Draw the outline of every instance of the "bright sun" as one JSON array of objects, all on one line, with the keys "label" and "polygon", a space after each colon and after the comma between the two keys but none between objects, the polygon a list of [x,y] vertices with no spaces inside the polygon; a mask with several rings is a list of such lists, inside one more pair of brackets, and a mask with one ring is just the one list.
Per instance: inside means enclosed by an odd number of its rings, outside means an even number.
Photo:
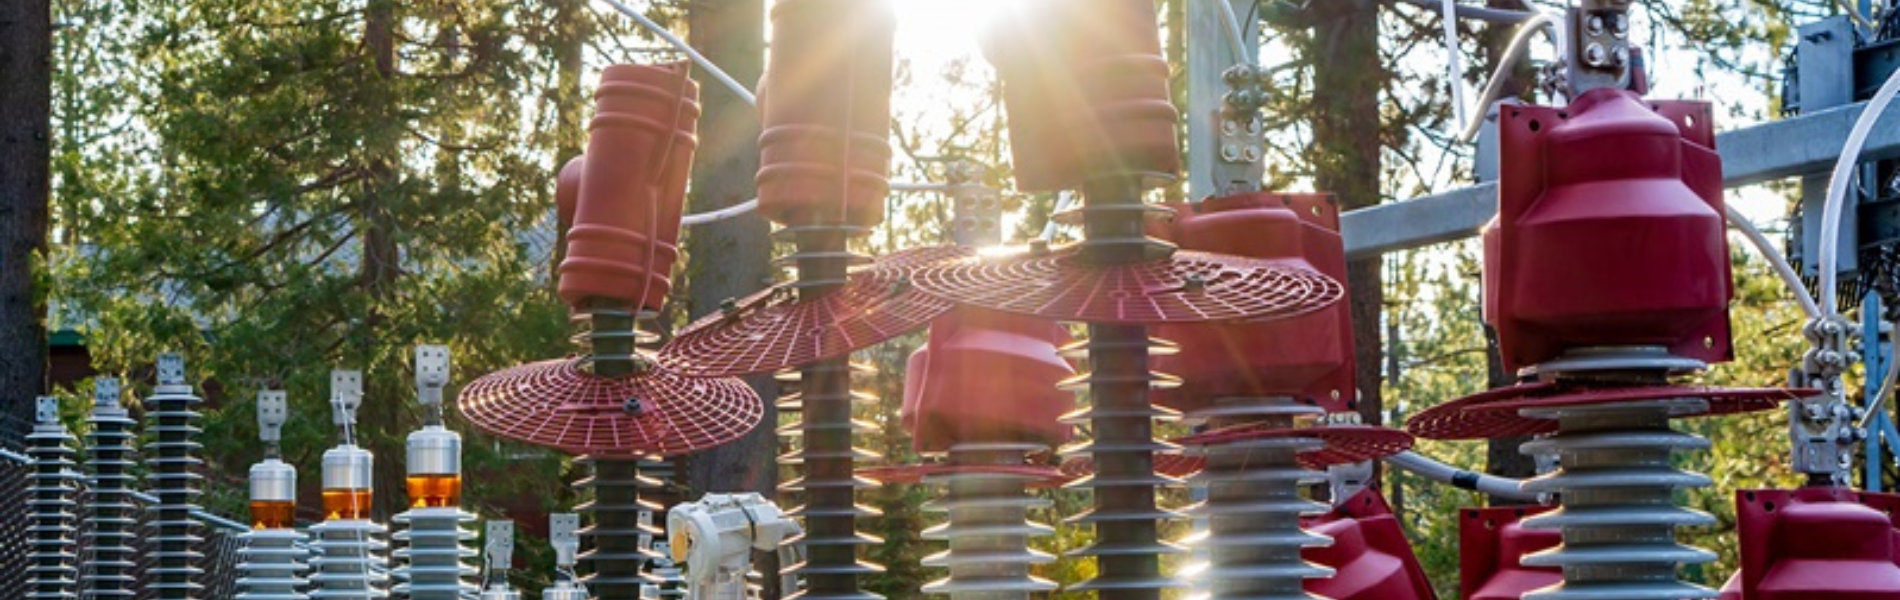
[{"label": "bright sun", "polygon": [[896,43],[898,50],[915,56],[942,59],[960,55],[977,53],[976,38],[995,13],[1021,0],[885,0],[894,6],[899,24],[898,37]]}]

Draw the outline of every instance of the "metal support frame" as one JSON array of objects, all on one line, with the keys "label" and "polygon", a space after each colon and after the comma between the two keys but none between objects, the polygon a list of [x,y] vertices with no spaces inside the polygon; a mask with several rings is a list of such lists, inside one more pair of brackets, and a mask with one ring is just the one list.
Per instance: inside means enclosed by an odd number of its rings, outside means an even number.
[{"label": "metal support frame", "polygon": [[[1246,20],[1255,4],[1255,0],[1193,0],[1187,3],[1187,77],[1188,171],[1189,197],[1194,200],[1226,194],[1237,184],[1246,191],[1255,191],[1261,183],[1262,167],[1259,155],[1247,161],[1244,147],[1236,147],[1242,154],[1240,161],[1223,159],[1223,149],[1247,139],[1262,140],[1257,113],[1249,124],[1228,118],[1227,100],[1230,87],[1224,75],[1236,65],[1251,65],[1258,62],[1259,28]],[[1241,45],[1250,55],[1236,58],[1229,39],[1231,35],[1220,2],[1228,3],[1240,21]]]},{"label": "metal support frame", "polygon": [[[1852,126],[1866,105],[1858,103],[1717,134],[1717,148],[1723,159],[1724,187],[1739,187],[1800,175],[1827,173],[1838,156]],[[1342,230],[1350,260],[1472,237],[1496,214],[1497,190],[1495,183],[1483,183],[1437,194],[1348,212],[1342,215]],[[1870,160],[1900,158],[1900,115],[1886,114],[1867,140],[1865,159]]]}]

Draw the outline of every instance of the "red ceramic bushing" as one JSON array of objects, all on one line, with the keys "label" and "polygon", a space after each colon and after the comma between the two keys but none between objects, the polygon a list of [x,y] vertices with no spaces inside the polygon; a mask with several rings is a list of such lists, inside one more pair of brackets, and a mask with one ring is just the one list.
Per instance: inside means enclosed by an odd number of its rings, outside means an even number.
[{"label": "red ceramic bushing", "polygon": [[1304,548],[1301,556],[1308,561],[1334,569],[1334,577],[1305,580],[1304,589],[1311,594],[1334,600],[1436,600],[1436,595],[1399,521],[1378,491],[1368,488],[1349,498],[1324,515],[1304,520],[1303,526],[1311,532],[1330,537],[1334,541],[1330,546]]},{"label": "red ceramic bushing", "polygon": [[1471,508],[1460,510],[1459,533],[1460,563],[1459,567],[1460,593],[1467,600],[1519,600],[1524,594],[1561,582],[1563,573],[1556,567],[1525,567],[1520,562],[1523,556],[1556,547],[1563,541],[1561,533],[1551,529],[1534,530],[1525,528],[1520,524],[1524,518],[1550,511],[1551,507],[1536,506]]},{"label": "red ceramic bushing", "polygon": [[1000,18],[983,38],[984,53],[1001,75],[1010,123],[1011,146],[1018,187],[1032,192],[1074,188],[1089,174],[1138,172],[1171,175],[1179,172],[1178,113],[1172,102],[1169,65],[1161,53],[1155,5],[1151,0],[1030,0]]},{"label": "red ceramic bushing", "polygon": [[1058,354],[1058,348],[1069,341],[1068,333],[1053,322],[1030,317],[972,308],[958,308],[932,322],[928,343],[909,359],[904,403],[900,412],[903,424],[912,434],[915,450],[925,453],[947,452],[952,446],[967,443],[1030,443],[1055,447],[1069,440],[1071,427],[1060,422],[1060,417],[1074,408],[1074,394],[1060,390],[1056,384],[1074,375],[1073,367]]},{"label": "red ceramic bushing", "polygon": [[759,96],[763,120],[760,169],[756,177],[761,212],[773,221],[790,226],[819,225],[874,226],[882,221],[892,152],[889,140],[895,18],[886,0],[779,0],[772,10],[773,46]]},{"label": "red ceramic bushing", "polygon": [[1573,348],[1596,346],[1659,346],[1678,356],[1716,363],[1732,358],[1727,308],[1733,290],[1725,229],[1720,160],[1714,149],[1712,115],[1707,103],[1646,101],[1629,92],[1601,88],[1584,94],[1567,107],[1506,107],[1500,117],[1501,166],[1498,218],[1485,231],[1485,317],[1497,330],[1504,361],[1511,370],[1548,361]]},{"label": "red ceramic bushing", "polygon": [[[1180,344],[1179,354],[1154,357],[1154,369],[1183,378],[1182,387],[1154,392],[1155,402],[1188,413],[1212,407],[1216,399],[1235,397],[1293,397],[1334,412],[1354,409],[1354,374],[1349,301],[1344,299],[1315,312],[1268,322],[1177,325],[1158,325],[1155,336]],[[1186,249],[1268,259],[1317,271],[1339,282],[1346,278],[1346,262],[1335,200],[1331,195],[1258,193],[1210,199],[1198,204],[1175,204],[1173,222],[1151,224],[1150,233]]]},{"label": "red ceramic bushing", "polygon": [[1807,488],[1798,490],[1746,490],[1737,492],[1737,529],[1739,536],[1740,571],[1723,591],[1724,597],[1745,600],[1900,600],[1900,528],[1895,515],[1900,509],[1900,496],[1835,488]]},{"label": "red ceramic bushing", "polygon": [[671,269],[678,256],[677,246],[686,187],[696,146],[696,125],[700,113],[697,85],[688,76],[688,62],[663,65],[618,65],[607,67],[595,96],[596,114],[589,126],[590,136],[565,257],[560,267],[559,295],[572,307],[579,309],[590,300],[610,300],[645,309],[659,310],[669,292]]}]

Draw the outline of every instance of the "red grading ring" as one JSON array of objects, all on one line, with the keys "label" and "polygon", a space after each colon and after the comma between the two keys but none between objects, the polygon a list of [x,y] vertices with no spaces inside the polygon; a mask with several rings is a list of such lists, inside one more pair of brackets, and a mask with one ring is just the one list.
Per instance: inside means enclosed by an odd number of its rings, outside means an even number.
[{"label": "red grading ring", "polygon": [[[1201,457],[1176,454],[1155,454],[1152,459],[1156,474],[1175,479],[1184,479],[1197,473],[1205,468],[1205,459]],[[1077,479],[1093,475],[1095,471],[1095,466],[1091,458],[1086,456],[1079,456],[1064,460],[1059,467],[1060,471],[1072,479]]]},{"label": "red grading ring", "polygon": [[1079,245],[1045,252],[1033,251],[998,257],[977,257],[927,266],[916,273],[916,285],[925,292],[964,304],[1056,320],[1125,324],[1181,323],[1236,320],[1266,320],[1295,316],[1321,309],[1339,300],[1344,292],[1340,283],[1318,272],[1271,261],[1192,251],[1176,251],[1171,258],[1126,265],[1096,265],[1079,257]]},{"label": "red grading ring", "polygon": [[780,284],[742,300],[734,310],[708,316],[688,326],[658,353],[661,365],[679,374],[697,377],[722,377],[774,372],[844,355],[918,329],[950,309],[954,304],[916,291],[910,284],[913,271],[925,266],[970,255],[970,249],[942,246],[904,250],[852,271],[845,287],[811,301],[801,300],[792,284]]},{"label": "red grading ring", "polygon": [[1312,470],[1322,470],[1330,466],[1374,460],[1409,450],[1415,442],[1412,435],[1400,430],[1364,425],[1343,425],[1288,428],[1253,425],[1238,425],[1171,440],[1185,446],[1214,446],[1266,439],[1303,437],[1323,441],[1322,447],[1299,453],[1297,459],[1302,467]]},{"label": "red grading ring", "polygon": [[934,476],[974,474],[1013,476],[1031,480],[1030,487],[1055,487],[1070,481],[1072,476],[1055,467],[1035,465],[967,465],[932,463],[923,464],[879,467],[859,470],[857,475],[886,484],[915,484]]},{"label": "red grading ring", "polygon": [[1774,409],[1784,401],[1818,394],[1819,390],[1772,388],[1725,388],[1690,386],[1585,387],[1572,384],[1535,382],[1481,392],[1435,406],[1408,419],[1406,429],[1419,437],[1442,440],[1486,439],[1551,433],[1557,431],[1557,421],[1521,416],[1520,409],[1570,407],[1683,398],[1706,399],[1707,410],[1671,415],[1677,417],[1715,416]]},{"label": "red grading ring", "polygon": [[[763,415],[763,403],[754,390],[738,379],[693,379],[679,376],[658,368],[627,378],[605,378],[580,369],[578,357],[525,364],[486,375],[464,387],[457,400],[461,412],[474,426],[499,437],[578,454],[619,457],[672,456],[703,450],[733,441],[757,426]],[[628,403],[637,401],[638,412],[627,412]]]}]

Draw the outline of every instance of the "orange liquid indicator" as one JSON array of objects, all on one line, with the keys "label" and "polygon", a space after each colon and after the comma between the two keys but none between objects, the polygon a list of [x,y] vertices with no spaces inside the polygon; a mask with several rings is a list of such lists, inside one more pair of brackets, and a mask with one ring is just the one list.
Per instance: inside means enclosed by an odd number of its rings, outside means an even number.
[{"label": "orange liquid indicator", "polygon": [[327,489],[322,491],[322,499],[327,520],[360,520],[369,518],[373,494],[372,490],[357,490],[347,489],[335,490]]},{"label": "orange liquid indicator", "polygon": [[410,475],[406,480],[406,487],[412,508],[435,508],[459,506],[461,494],[462,483],[459,475],[423,475]]},{"label": "orange liquid indicator", "polygon": [[250,505],[254,529],[286,529],[294,527],[295,503],[290,501],[253,501]]}]

